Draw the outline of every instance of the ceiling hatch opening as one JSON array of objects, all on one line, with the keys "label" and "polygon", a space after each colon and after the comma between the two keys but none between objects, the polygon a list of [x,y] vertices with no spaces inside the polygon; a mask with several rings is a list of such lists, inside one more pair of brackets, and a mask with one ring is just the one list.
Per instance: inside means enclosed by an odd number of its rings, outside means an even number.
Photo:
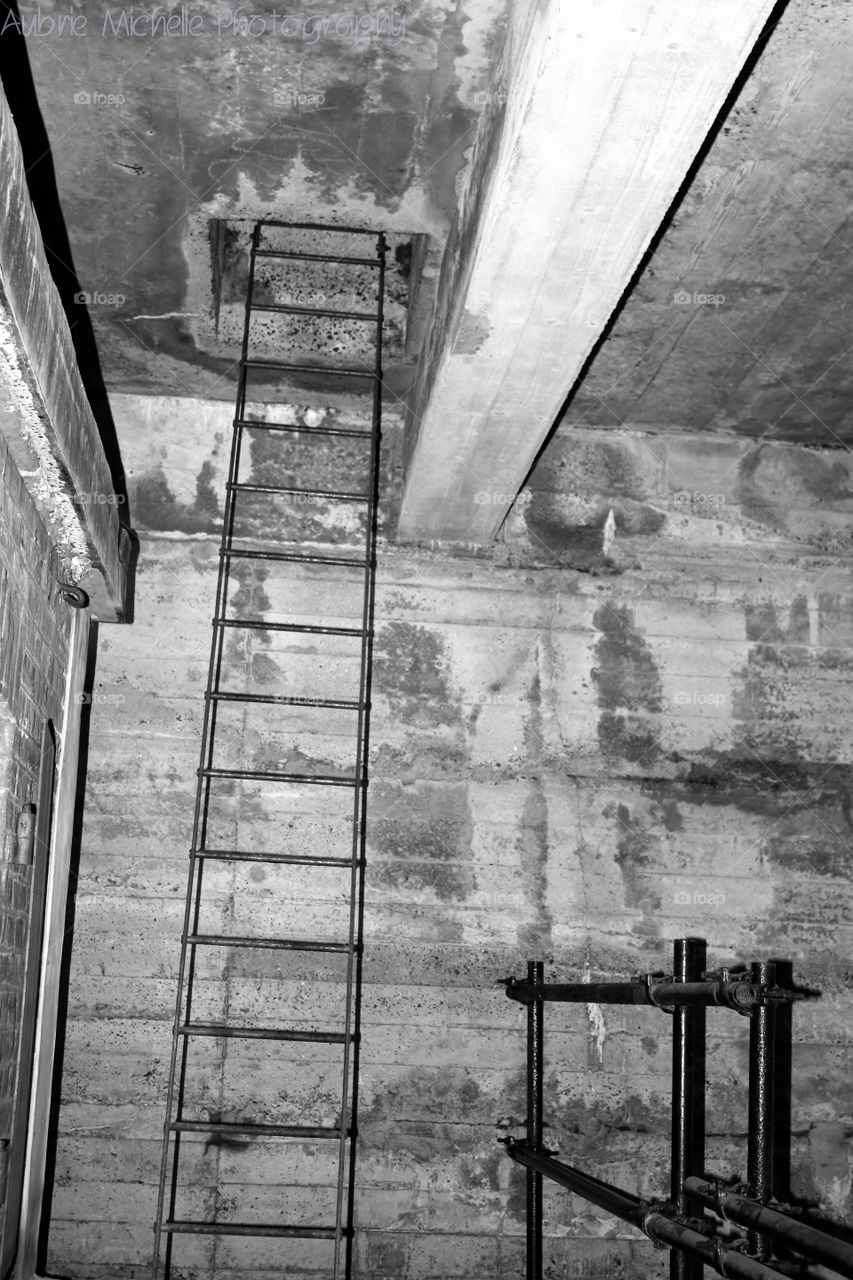
[{"label": "ceiling hatch opening", "polygon": [[[310,317],[260,310],[253,319],[252,350],[260,357],[332,370],[335,366],[357,364],[373,358],[370,327],[354,316],[373,311],[377,303],[375,275],[353,263],[327,262],[322,257],[358,257],[364,253],[364,236],[330,226],[319,229],[281,226],[282,248],[316,257],[258,260],[253,293],[257,304],[343,313],[347,315]],[[386,233],[387,247],[384,302],[383,355],[384,381],[393,394],[400,395],[410,383],[424,329],[423,314],[433,297],[426,298],[423,281],[432,284],[432,272],[422,270],[431,259],[428,236],[403,232]],[[239,358],[250,265],[250,248],[254,219],[208,219],[207,225],[209,303],[194,308],[200,321],[199,344],[209,355],[234,361]]]}]

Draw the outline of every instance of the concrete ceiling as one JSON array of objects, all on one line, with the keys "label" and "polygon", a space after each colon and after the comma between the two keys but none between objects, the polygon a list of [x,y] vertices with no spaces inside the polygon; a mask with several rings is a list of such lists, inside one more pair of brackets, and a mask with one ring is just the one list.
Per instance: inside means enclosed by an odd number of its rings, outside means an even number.
[{"label": "concrete ceiling", "polygon": [[[166,34],[164,9],[155,5],[111,5],[76,11],[85,21],[76,29],[58,24],[70,8],[60,0],[41,4],[42,32],[25,26],[32,16],[28,7],[2,30],[8,94],[11,61],[29,59],[38,106],[44,119],[79,289],[86,296],[106,386],[117,391],[231,398],[239,327],[230,323],[237,296],[219,293],[217,250],[232,232],[238,239],[260,217],[363,226],[395,234],[394,248],[420,236],[418,284],[408,338],[404,333],[408,300],[407,259],[391,261],[392,308],[388,376],[392,390],[405,390],[420,328],[487,92],[491,68],[501,44],[507,0],[410,0],[400,5],[361,4],[349,10],[328,2],[279,7],[267,2],[243,7],[205,0],[174,7],[173,34]],[[22,92],[13,107],[21,134],[30,132],[33,105]]]},{"label": "concrete ceiling", "polygon": [[853,49],[853,7],[824,0],[791,0],[714,140],[611,331],[592,362],[562,419],[565,424],[638,427],[645,430],[709,432],[841,448],[853,441],[853,346],[850,323],[853,310],[853,96],[849,91],[849,70]]},{"label": "concrete ceiling", "polygon": [[823,0],[788,0],[712,138],[610,327],[582,374],[500,535],[511,553],[596,572],[614,572],[661,556],[701,556],[709,573],[728,556],[754,554],[756,565],[814,555],[850,556],[853,521],[853,416],[850,409],[853,351],[850,333],[853,238],[851,221],[853,105],[844,80],[853,50],[853,9]]},{"label": "concrete ceiling", "polygon": [[[507,98],[499,75],[506,32],[524,26],[529,10],[506,0],[413,0],[392,6],[364,3],[358,33],[328,0],[301,7],[299,23],[275,29],[272,5],[258,4],[253,34],[224,5],[197,0],[172,36],[153,25],[154,7],[104,7],[76,34],[3,32],[5,61],[28,59],[50,146],[76,280],[85,293],[104,378],[109,391],[231,400],[242,249],[250,220],[267,216],[376,227],[392,234],[391,313],[387,374],[391,400],[404,396],[429,327],[441,259],[469,183],[477,139]],[[623,568],[652,547],[772,545],[835,552],[848,548],[853,486],[846,448],[853,432],[846,399],[853,371],[849,334],[853,107],[846,85],[853,35],[853,13],[844,2],[791,0],[774,8],[774,22],[656,240],[562,409],[500,532],[511,553],[581,568]],[[482,474],[482,490],[506,491],[506,476]],[[40,12],[57,23],[68,6],[47,0]],[[22,104],[15,116],[25,140],[30,126]],[[222,272],[224,243],[239,246]]]}]

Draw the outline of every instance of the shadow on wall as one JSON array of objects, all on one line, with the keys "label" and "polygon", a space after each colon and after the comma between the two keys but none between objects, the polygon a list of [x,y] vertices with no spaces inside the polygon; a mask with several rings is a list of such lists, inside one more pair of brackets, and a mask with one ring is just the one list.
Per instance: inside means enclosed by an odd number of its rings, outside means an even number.
[{"label": "shadow on wall", "polygon": [[93,329],[86,305],[78,300],[81,291],[58,193],[50,143],[39,106],[21,22],[17,0],[0,0],[0,80],[17,127],[30,195],[40,228],[49,267],[66,315],[84,388],[95,418],[111,474],[114,491],[125,500],[117,505],[122,523],[128,524],[127,495],[118,441],[103,378]]}]

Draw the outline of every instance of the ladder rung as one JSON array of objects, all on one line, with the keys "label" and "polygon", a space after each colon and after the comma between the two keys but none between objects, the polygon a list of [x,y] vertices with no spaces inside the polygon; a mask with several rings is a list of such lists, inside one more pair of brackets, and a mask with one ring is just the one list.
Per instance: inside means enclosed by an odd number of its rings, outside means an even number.
[{"label": "ladder rung", "polygon": [[261,422],[243,419],[236,419],[234,426],[241,429],[253,429],[334,436],[359,439],[371,441],[372,437],[372,431],[333,427],[310,427],[305,425]]},{"label": "ladder rung", "polygon": [[340,257],[324,254],[316,254],[294,251],[263,249],[254,250],[255,256],[285,259],[292,259],[329,262],[353,265],[362,265],[377,267],[381,266],[381,259],[366,258],[349,256],[345,257]]},{"label": "ladder rung", "polygon": [[253,862],[293,865],[336,867],[360,867],[364,860],[332,856],[257,852],[253,851],[236,851],[217,849],[201,849],[191,851],[195,857],[216,861]]},{"label": "ladder rung", "polygon": [[358,950],[357,946],[351,946],[347,943],[318,940],[299,940],[212,934],[191,934],[186,937],[186,944],[196,946],[227,946],[260,949],[302,951],[316,953],[345,953]]},{"label": "ladder rung", "polygon": [[342,1131],[340,1126],[307,1126],[257,1123],[199,1121],[183,1120],[174,1122],[170,1126],[171,1132],[191,1132],[219,1134],[234,1134],[302,1138],[339,1138]]},{"label": "ladder rung", "polygon": [[257,1039],[275,1041],[304,1042],[334,1044],[343,1044],[355,1038],[344,1033],[286,1030],[270,1028],[234,1027],[217,1024],[191,1024],[179,1026],[177,1034],[181,1036],[219,1037],[229,1039]]},{"label": "ladder rung", "polygon": [[[277,1225],[273,1224],[227,1223],[200,1222],[189,1220],[170,1220],[163,1223],[163,1231],[175,1234],[200,1234],[318,1239],[334,1239],[337,1233],[334,1227]],[[344,1229],[340,1233],[345,1236],[349,1232]]]},{"label": "ladder rung", "polygon": [[286,487],[244,482],[228,482],[225,487],[230,491],[274,494],[301,495],[308,497],[347,501],[357,501],[370,502],[372,495],[347,491],[336,491],[306,488]]},{"label": "ladder rung", "polygon": [[367,708],[369,704],[354,700],[295,697],[284,695],[269,695],[242,693],[207,691],[204,696],[207,701],[237,702],[328,709],[358,710]]},{"label": "ladder rung", "polygon": [[253,551],[229,548],[220,550],[220,557],[227,558],[254,559],[272,561],[300,562],[365,568],[369,567],[370,562],[350,557],[341,557],[284,552]]},{"label": "ladder rung", "polygon": [[313,785],[328,786],[355,787],[359,784],[355,778],[348,778],[332,775],[316,775],[269,771],[205,768],[198,770],[199,777],[242,779],[257,781],[276,781],[302,783]]},{"label": "ladder rung", "polygon": [[252,358],[240,362],[244,369],[249,369],[305,373],[322,375],[326,377],[333,376],[353,377],[369,379],[374,379],[378,376],[375,370],[365,370],[342,366],[317,366]]},{"label": "ladder rung", "polygon": [[254,303],[250,306],[252,311],[260,311],[298,315],[327,317],[332,318],[371,321],[375,323],[379,320],[378,313],[366,313],[354,311],[329,309],[325,308],[310,308],[278,304],[264,304]]},{"label": "ladder rung", "polygon": [[223,619],[214,618],[212,626],[217,627],[241,629],[268,630],[272,631],[315,634],[349,636],[363,638],[371,634],[368,630],[362,628],[326,626],[311,624],[275,623],[255,620]]},{"label": "ladder rung", "polygon": [[357,227],[344,224],[315,223],[311,222],[296,222],[286,219],[263,218],[262,223],[263,228],[274,227],[290,230],[309,230],[332,234],[355,235],[369,237],[378,242],[380,237],[385,234],[373,228],[367,227]]}]

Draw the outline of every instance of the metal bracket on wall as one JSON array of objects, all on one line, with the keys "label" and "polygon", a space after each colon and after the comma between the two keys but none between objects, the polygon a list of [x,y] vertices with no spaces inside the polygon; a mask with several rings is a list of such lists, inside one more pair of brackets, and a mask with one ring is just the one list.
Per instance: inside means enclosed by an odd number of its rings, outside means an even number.
[{"label": "metal bracket on wall", "polygon": [[74,608],[86,608],[89,604],[89,596],[83,589],[73,584],[60,582],[60,594],[64,601],[70,606]]}]

